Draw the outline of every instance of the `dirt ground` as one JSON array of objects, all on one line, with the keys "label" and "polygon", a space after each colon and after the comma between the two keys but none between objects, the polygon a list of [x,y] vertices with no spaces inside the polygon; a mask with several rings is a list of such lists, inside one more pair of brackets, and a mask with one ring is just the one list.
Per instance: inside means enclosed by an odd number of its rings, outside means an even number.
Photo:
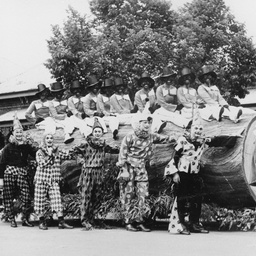
[{"label": "dirt ground", "polygon": [[128,232],[120,225],[113,224],[111,229],[104,230],[100,229],[96,229],[92,231],[83,231],[78,222],[73,221],[75,228],[71,230],[61,230],[54,226],[45,231],[38,229],[38,222],[34,222],[35,227],[31,228],[21,226],[21,222],[17,221],[18,228],[11,228],[9,223],[5,222],[0,222],[0,254],[3,256],[11,256],[15,255],[24,256],[64,256],[68,255],[85,256],[106,256],[145,255],[149,256],[156,255],[202,256],[200,255],[215,256],[229,255],[236,256],[247,256],[255,255],[256,247],[256,232],[228,232],[212,231],[208,234],[175,235],[167,233],[167,223],[163,223],[154,227],[150,233],[140,232]]}]

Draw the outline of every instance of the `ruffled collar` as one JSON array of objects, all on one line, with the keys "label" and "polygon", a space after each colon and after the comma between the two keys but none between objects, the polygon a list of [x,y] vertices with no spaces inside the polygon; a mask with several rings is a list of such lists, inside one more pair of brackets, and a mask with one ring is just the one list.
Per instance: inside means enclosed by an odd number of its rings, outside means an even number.
[{"label": "ruffled collar", "polygon": [[91,135],[92,136],[88,136],[87,139],[86,139],[89,144],[92,148],[99,149],[104,147],[105,145],[105,140],[101,138],[100,139],[96,139],[95,137]]},{"label": "ruffled collar", "polygon": [[143,131],[139,129],[135,129],[134,131],[135,135],[139,138],[145,139],[149,137],[150,133],[145,131]]},{"label": "ruffled collar", "polygon": [[28,141],[24,135],[21,141],[19,141],[17,140],[14,135],[10,135],[9,140],[10,143],[17,145],[21,145],[28,144]]},{"label": "ruffled collar", "polygon": [[[48,151],[46,146],[44,145],[43,144],[40,148],[44,153],[48,155]],[[52,152],[55,153],[56,153],[58,149],[59,148],[55,146],[51,147],[53,148]]]}]

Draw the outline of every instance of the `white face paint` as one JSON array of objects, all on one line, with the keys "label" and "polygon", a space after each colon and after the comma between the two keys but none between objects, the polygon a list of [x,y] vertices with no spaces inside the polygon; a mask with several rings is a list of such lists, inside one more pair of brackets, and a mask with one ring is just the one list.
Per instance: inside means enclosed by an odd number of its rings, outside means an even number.
[{"label": "white face paint", "polygon": [[191,137],[192,139],[196,139],[201,137],[203,132],[203,126],[198,124],[194,125],[192,125],[191,128]]},{"label": "white face paint", "polygon": [[142,131],[148,132],[151,128],[152,124],[152,120],[148,121],[149,120],[142,120],[144,121],[140,121],[139,124],[139,129]]},{"label": "white face paint", "polygon": [[103,130],[101,128],[97,127],[95,128],[94,128],[92,133],[94,137],[98,139],[102,137],[103,135]]},{"label": "white face paint", "polygon": [[13,134],[16,140],[18,141],[22,141],[23,135],[23,130],[21,129],[15,129],[13,132]]},{"label": "white face paint", "polygon": [[53,135],[51,134],[47,134],[45,138],[45,143],[46,147],[52,147],[53,145]]}]

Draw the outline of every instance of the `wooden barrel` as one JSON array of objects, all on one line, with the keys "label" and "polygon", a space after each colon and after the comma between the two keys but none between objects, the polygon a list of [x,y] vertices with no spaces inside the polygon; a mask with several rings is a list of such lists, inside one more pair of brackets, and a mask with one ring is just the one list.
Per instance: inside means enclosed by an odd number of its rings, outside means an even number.
[{"label": "wooden barrel", "polygon": [[[256,119],[254,111],[246,111],[239,122],[235,124],[231,121],[224,118],[222,122],[213,121],[211,122],[203,121],[204,128],[206,136],[210,137],[223,135],[230,136],[238,136],[235,145],[231,148],[223,147],[225,139],[220,147],[208,148],[204,153],[202,159],[203,165],[201,169],[201,174],[205,183],[205,192],[204,196],[206,201],[215,202],[221,206],[234,208],[243,207],[255,206],[256,198],[256,164],[255,159],[256,147],[255,145],[256,137],[253,132],[256,128]],[[166,188],[163,180],[164,168],[173,156],[174,150],[170,143],[165,145],[155,145],[154,154],[148,170],[149,174],[150,188],[151,193],[157,194]],[[76,187],[81,170],[75,160],[63,162],[61,169],[63,176],[66,182],[68,191],[72,193],[78,192]],[[84,140],[79,131],[75,131],[73,135],[75,139],[71,144],[66,145],[63,143],[64,135],[62,129],[56,131],[55,141],[60,147],[69,148],[80,143]],[[132,130],[131,126],[121,126],[119,132],[119,140],[112,140],[112,135],[110,131],[103,136],[109,145],[120,145],[123,138],[126,134]],[[175,134],[177,137],[184,133],[184,130],[169,122],[162,134]],[[29,130],[32,136],[38,143],[42,140],[43,131],[33,130]],[[107,161],[117,162],[117,155],[107,155]]]}]

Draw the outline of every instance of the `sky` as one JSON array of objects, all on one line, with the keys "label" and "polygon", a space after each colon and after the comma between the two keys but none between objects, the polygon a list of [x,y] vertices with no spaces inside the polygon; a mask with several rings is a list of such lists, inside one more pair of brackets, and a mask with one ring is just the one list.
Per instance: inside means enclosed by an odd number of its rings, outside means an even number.
[{"label": "sky", "polygon": [[[51,26],[57,24],[61,26],[66,19],[68,6],[71,6],[82,14],[86,14],[90,16],[89,5],[89,0],[0,0],[0,67],[0,89],[1,93],[10,90],[10,86],[26,88],[34,88],[40,83],[44,83],[48,86],[53,80],[49,72],[43,65],[50,56],[47,46],[47,41],[52,35]],[[235,16],[237,21],[245,24],[248,36],[251,37],[256,45],[256,31],[255,27],[256,21],[256,17],[255,13],[256,7],[256,0],[224,0],[226,4],[230,9],[231,13]],[[176,9],[193,0],[171,0],[173,9]]]}]

